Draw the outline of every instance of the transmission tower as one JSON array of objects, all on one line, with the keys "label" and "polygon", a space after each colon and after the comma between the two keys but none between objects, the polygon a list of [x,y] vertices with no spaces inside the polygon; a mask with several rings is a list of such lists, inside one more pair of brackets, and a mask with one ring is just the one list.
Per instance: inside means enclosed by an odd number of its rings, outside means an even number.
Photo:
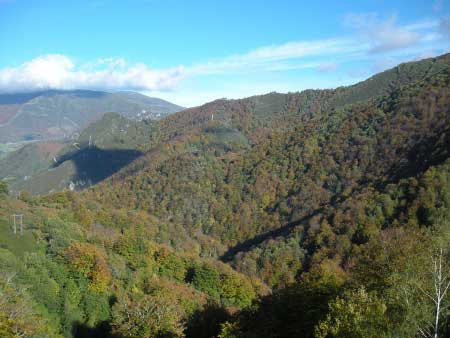
[{"label": "transmission tower", "polygon": [[[23,235],[23,214],[14,214],[12,215],[13,219],[13,228],[14,234],[17,234],[17,225],[19,225],[20,229],[20,234]],[[18,222],[16,222],[16,217],[18,220]]]}]

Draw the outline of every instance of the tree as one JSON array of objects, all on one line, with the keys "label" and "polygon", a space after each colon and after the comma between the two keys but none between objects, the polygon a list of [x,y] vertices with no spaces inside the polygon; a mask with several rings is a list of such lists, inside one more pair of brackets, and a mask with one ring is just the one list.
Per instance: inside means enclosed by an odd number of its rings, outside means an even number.
[{"label": "tree", "polygon": [[330,303],[329,308],[329,312],[325,320],[319,322],[315,329],[317,338],[380,338],[389,336],[389,321],[386,315],[387,307],[384,302],[373,294],[369,294],[364,288],[360,288],[356,292],[352,291],[345,293],[344,297],[339,297]]},{"label": "tree", "polygon": [[403,314],[404,328],[410,332],[409,336],[416,335],[425,338],[447,337],[449,327],[445,321],[449,318],[450,302],[448,291],[450,287],[450,223],[446,217],[442,218],[436,217],[436,223],[432,228],[421,231],[421,236],[410,237],[414,240],[402,260],[397,262],[395,270],[390,279],[391,290],[390,294],[392,299],[398,299],[400,307],[404,309]]},{"label": "tree", "polygon": [[113,332],[123,337],[138,338],[177,338],[184,337],[184,329],[181,310],[166,301],[160,297],[146,295],[137,300],[130,299],[126,297],[119,299],[113,308],[112,317],[112,322]]},{"label": "tree", "polygon": [[73,242],[66,251],[66,256],[68,261],[76,272],[80,273],[89,280],[89,288],[94,291],[99,292],[105,291],[111,280],[111,273],[104,253],[94,245],[87,243],[77,242]]},{"label": "tree", "polygon": [[249,281],[234,273],[230,273],[222,276],[222,288],[221,286],[220,296],[224,304],[233,306],[244,307],[249,306],[256,295],[254,290],[252,286]]},{"label": "tree", "polygon": [[431,259],[431,267],[428,278],[425,281],[425,285],[421,286],[422,285],[417,286],[423,298],[422,302],[431,301],[431,307],[433,310],[433,315],[432,322],[418,324],[419,334],[425,338],[439,338],[442,328],[442,323],[441,318],[444,311],[448,308],[449,304],[447,297],[448,290],[450,286],[450,270],[446,263],[446,256],[441,247],[436,254]]},{"label": "tree", "polygon": [[196,289],[206,293],[213,298],[218,299],[220,292],[220,284],[221,284],[219,272],[214,268],[207,265],[204,265],[193,268],[192,284]]}]

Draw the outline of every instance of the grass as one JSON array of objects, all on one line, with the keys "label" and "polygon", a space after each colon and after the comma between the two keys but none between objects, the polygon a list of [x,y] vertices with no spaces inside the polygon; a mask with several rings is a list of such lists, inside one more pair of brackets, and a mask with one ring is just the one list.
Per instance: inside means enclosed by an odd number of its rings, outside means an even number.
[{"label": "grass", "polygon": [[9,250],[17,256],[22,256],[26,252],[32,252],[37,250],[38,248],[37,242],[31,230],[27,230],[25,222],[27,220],[24,216],[24,225],[25,227],[23,235],[20,235],[19,228],[18,229],[17,234],[13,234],[13,221],[11,216],[11,219],[0,218],[0,248],[4,248]]}]

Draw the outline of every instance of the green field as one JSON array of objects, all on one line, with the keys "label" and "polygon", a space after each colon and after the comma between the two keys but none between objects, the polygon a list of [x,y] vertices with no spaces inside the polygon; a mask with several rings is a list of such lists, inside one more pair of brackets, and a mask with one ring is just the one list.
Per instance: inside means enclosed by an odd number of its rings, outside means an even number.
[{"label": "green field", "polygon": [[4,248],[9,250],[17,256],[22,256],[26,252],[32,252],[37,250],[37,244],[33,234],[31,230],[26,228],[26,218],[24,218],[24,231],[21,236],[19,227],[17,227],[17,232],[18,233],[14,234],[13,229],[13,221],[12,216],[10,219],[0,218],[0,248]]}]

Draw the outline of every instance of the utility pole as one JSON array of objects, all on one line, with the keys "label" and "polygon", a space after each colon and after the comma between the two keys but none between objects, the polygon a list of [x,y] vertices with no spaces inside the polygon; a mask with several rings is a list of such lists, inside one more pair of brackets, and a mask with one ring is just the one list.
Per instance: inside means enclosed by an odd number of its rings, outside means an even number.
[{"label": "utility pole", "polygon": [[[19,223],[20,229],[20,234],[23,235],[23,214],[14,214],[12,215],[13,219],[13,230],[14,234],[17,234],[17,223]],[[19,222],[16,222],[16,218],[18,218]]]}]

